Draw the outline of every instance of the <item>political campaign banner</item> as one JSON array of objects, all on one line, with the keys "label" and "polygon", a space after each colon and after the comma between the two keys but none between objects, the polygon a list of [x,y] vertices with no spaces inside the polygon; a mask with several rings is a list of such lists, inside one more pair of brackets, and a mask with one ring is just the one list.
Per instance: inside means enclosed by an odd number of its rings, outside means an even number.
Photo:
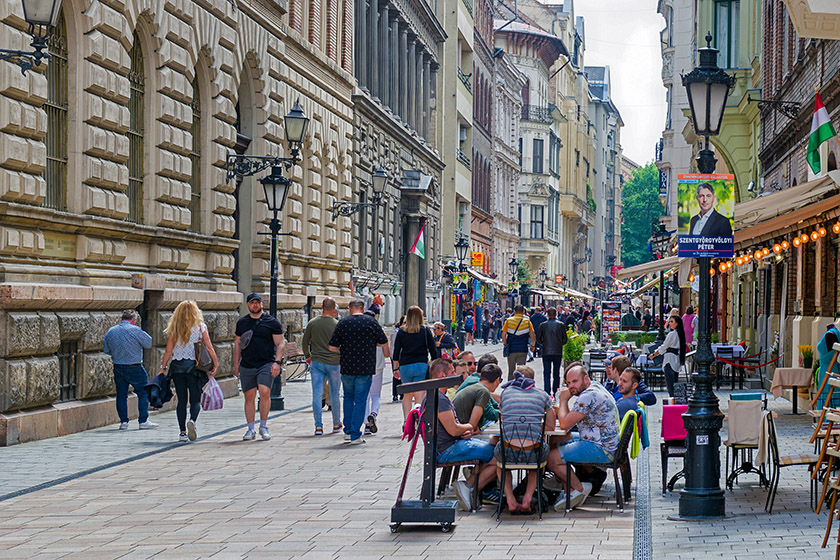
[{"label": "political campaign banner", "polygon": [[733,220],[735,200],[734,195],[735,180],[733,175],[701,174],[678,174],[678,256],[696,258],[704,257],[719,258],[731,258],[734,254]]}]

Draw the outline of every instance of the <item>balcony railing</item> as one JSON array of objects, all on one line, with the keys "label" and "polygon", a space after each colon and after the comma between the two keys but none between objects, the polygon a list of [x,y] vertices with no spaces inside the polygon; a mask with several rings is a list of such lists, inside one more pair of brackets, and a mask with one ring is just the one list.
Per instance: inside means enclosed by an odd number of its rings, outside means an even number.
[{"label": "balcony railing", "polygon": [[458,72],[458,77],[464,85],[469,92],[472,93],[471,80],[472,73],[466,75],[459,66],[457,70]]},{"label": "balcony railing", "polygon": [[469,157],[459,148],[456,151],[456,159],[462,164],[469,170],[471,169],[471,162]]},{"label": "balcony railing", "polygon": [[522,120],[547,123],[552,123],[551,111],[551,107],[544,107],[527,104],[522,106],[522,111],[521,118]]},{"label": "balcony railing", "polygon": [[472,0],[462,0],[467,10],[471,17],[473,16],[473,4]]}]

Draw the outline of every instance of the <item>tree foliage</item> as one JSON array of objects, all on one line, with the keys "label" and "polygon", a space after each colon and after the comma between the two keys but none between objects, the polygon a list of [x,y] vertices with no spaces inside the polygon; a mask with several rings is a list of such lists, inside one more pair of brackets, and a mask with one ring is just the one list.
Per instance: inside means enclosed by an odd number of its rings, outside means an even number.
[{"label": "tree foliage", "polygon": [[659,200],[659,171],[652,162],[637,169],[630,180],[624,184],[622,194],[623,214],[624,218],[621,226],[622,240],[622,257],[624,268],[652,260],[653,256],[648,250],[648,244],[651,234],[651,224],[664,214],[664,209]]}]

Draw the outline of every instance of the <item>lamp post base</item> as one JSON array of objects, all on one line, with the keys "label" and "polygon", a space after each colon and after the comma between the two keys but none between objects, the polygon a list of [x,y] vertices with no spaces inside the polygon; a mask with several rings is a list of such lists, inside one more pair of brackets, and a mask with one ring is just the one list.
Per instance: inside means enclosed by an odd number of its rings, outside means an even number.
[{"label": "lamp post base", "polygon": [[282,374],[273,378],[270,396],[271,403],[270,406],[270,410],[275,411],[280,411],[284,410],[284,399],[282,395]]}]

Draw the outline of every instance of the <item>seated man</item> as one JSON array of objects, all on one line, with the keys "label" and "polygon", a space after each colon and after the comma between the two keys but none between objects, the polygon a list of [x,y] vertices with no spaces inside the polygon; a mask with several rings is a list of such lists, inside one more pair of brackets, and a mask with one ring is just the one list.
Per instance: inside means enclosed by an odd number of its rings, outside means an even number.
[{"label": "seated man", "polygon": [[[619,441],[619,429],[618,414],[614,398],[600,383],[591,380],[585,367],[580,364],[573,364],[566,372],[566,382],[568,387],[559,392],[557,414],[560,428],[569,432],[573,426],[578,426],[578,434],[573,438],[564,435],[565,440],[551,450],[548,460],[548,465],[565,487],[566,475],[566,463],[612,463]],[[592,489],[591,483],[587,482],[582,483],[573,471],[570,480],[571,490],[570,499],[572,508],[578,507],[585,501]],[[563,511],[566,500],[565,496],[561,496],[554,505],[556,511]],[[570,410],[569,401],[575,395],[577,399]]]},{"label": "seated man", "polygon": [[[627,356],[619,355],[612,358],[611,363],[611,367],[606,368],[608,380],[603,385],[614,397],[617,401],[622,398],[618,385],[619,378],[622,372],[632,364],[630,360]],[[640,379],[636,394],[638,400],[648,406],[656,404],[657,400],[656,396],[644,382]]]},{"label": "seated man", "polygon": [[[461,376],[462,382],[468,377],[469,373],[469,369],[465,361],[460,358],[453,360],[452,364],[455,371],[455,375]],[[447,389],[446,394],[449,399],[452,400],[457,391],[459,386],[452,386]]]},{"label": "seated man", "polygon": [[[505,462],[509,464],[531,464],[547,460],[549,449],[542,436],[543,421],[549,426],[553,427],[557,421],[548,394],[537,388],[532,378],[527,378],[517,369],[513,380],[503,385],[504,389],[501,398],[501,405],[503,440],[496,445],[494,455],[497,462],[497,473],[501,479],[502,452],[505,454]],[[537,472],[531,469],[527,476],[526,489],[521,503],[517,502],[513,493],[512,476],[505,476],[504,493],[510,513],[531,511],[531,500],[537,485]]]},{"label": "seated man", "polygon": [[[488,442],[473,438],[472,425],[461,423],[456,415],[452,402],[446,397],[445,388],[440,388],[437,433],[437,463],[444,463],[477,460],[484,464],[466,481],[458,481],[454,486],[462,511],[469,511],[473,510],[472,486],[477,483],[481,489],[495,478],[495,461],[493,457],[493,445]],[[431,379],[446,377],[454,374],[451,360],[442,358],[431,361],[429,375]]]},{"label": "seated man", "polygon": [[[498,361],[496,357],[491,354],[484,354],[478,361],[478,371],[471,373],[456,391],[456,395],[463,390],[472,385],[480,381],[480,372],[486,365],[491,364],[498,365]],[[485,407],[484,414],[479,423],[482,427],[489,423],[497,421],[499,417],[499,411],[498,394],[494,392],[491,399]]]},{"label": "seated man", "polygon": [[471,425],[473,433],[478,433],[485,424],[481,423],[487,404],[492,400],[492,393],[496,391],[500,383],[502,372],[500,366],[493,364],[488,364],[482,369],[478,383],[471,384],[463,390],[458,392],[451,400],[454,407],[456,416],[467,420],[467,423]]},{"label": "seated man", "polygon": [[619,415],[619,420],[623,419],[624,415],[631,410],[636,410],[639,400],[637,396],[637,389],[641,381],[641,372],[635,368],[630,367],[623,370],[619,378],[618,385],[618,390],[622,396],[616,403]]},{"label": "seated man", "polygon": [[459,359],[463,361],[467,365],[468,369],[467,375],[474,374],[477,370],[477,365],[475,356],[472,351],[465,351],[459,354]]}]

